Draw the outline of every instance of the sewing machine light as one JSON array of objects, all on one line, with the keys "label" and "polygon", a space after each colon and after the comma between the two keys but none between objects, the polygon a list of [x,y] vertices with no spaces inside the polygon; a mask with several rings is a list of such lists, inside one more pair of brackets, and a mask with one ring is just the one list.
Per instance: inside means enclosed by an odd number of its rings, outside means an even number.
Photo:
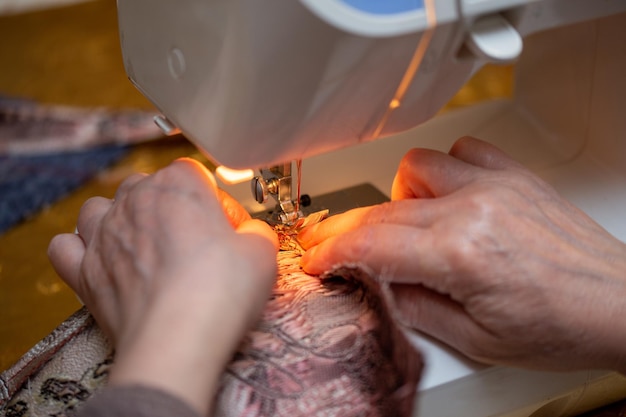
[{"label": "sewing machine light", "polygon": [[215,172],[217,177],[226,184],[231,185],[242,183],[242,182],[251,180],[254,176],[254,173],[252,169],[237,170],[229,168],[223,165],[217,167]]}]

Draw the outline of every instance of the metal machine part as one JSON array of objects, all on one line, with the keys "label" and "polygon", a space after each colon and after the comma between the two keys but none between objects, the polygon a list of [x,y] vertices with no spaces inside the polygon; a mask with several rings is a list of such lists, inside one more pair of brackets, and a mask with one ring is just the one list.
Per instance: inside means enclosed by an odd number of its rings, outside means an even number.
[{"label": "metal machine part", "polygon": [[298,202],[293,200],[292,195],[292,165],[289,161],[288,163],[260,169],[261,175],[254,178],[251,183],[251,190],[255,200],[259,203],[265,203],[270,195],[276,200],[277,204],[276,208],[266,220],[272,224],[283,224],[288,226],[294,224],[298,219],[303,216],[299,208]]},{"label": "metal machine part", "polygon": [[[339,214],[354,208],[369,206],[389,201],[388,197],[371,184],[364,183],[336,191],[327,193],[312,197],[310,205],[301,209],[303,215],[307,216],[314,213],[328,210],[330,215]],[[266,220],[276,217],[275,210],[266,210],[250,214],[254,218]]]}]

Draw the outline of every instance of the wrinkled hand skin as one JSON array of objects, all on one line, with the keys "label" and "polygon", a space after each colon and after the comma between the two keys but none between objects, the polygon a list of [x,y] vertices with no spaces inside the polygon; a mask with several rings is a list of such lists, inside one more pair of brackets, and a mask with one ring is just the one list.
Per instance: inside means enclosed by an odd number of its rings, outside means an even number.
[{"label": "wrinkled hand skin", "polygon": [[465,137],[455,143],[448,154],[424,149],[412,149],[401,161],[392,189],[392,201],[382,205],[358,209],[333,217],[300,232],[299,241],[307,250],[301,264],[308,273],[319,273],[343,264],[365,264],[379,273],[380,277],[391,282],[401,315],[409,325],[435,337],[480,362],[555,370],[602,368],[626,372],[626,245],[611,235],[581,211],[558,195],[554,189],[495,147],[477,139]]},{"label": "wrinkled hand skin", "polygon": [[260,315],[275,280],[277,242],[275,234],[266,224],[251,219],[242,207],[217,187],[211,174],[200,164],[191,160],[179,160],[152,175],[136,174],[121,184],[113,200],[100,197],[91,198],[82,207],[77,223],[78,234],[57,235],[49,245],[49,256],[57,272],[79,296],[116,347],[116,363],[109,382],[113,385],[141,384],[163,389],[186,400],[200,412],[205,413],[210,409],[212,396],[222,370],[247,330]]}]

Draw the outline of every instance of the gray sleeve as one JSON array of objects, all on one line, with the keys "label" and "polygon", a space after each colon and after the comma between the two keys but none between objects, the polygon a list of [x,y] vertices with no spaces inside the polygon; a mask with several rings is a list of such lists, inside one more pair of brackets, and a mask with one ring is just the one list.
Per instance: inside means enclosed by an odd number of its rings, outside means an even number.
[{"label": "gray sleeve", "polygon": [[182,400],[166,392],[153,388],[138,386],[125,386],[123,387],[107,387],[98,392],[83,405],[78,410],[76,417],[122,417],[126,416],[139,417],[201,417],[198,413]]}]

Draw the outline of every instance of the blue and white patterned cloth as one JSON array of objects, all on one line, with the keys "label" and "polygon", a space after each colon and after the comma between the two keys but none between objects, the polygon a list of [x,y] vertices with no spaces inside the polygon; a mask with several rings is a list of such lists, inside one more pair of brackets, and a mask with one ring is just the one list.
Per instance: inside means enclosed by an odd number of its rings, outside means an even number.
[{"label": "blue and white patterned cloth", "polygon": [[127,153],[128,146],[108,146],[79,152],[29,156],[0,156],[0,233],[4,232],[21,221],[35,214],[43,208],[55,202],[75,189],[93,177],[100,171],[118,160]]}]

